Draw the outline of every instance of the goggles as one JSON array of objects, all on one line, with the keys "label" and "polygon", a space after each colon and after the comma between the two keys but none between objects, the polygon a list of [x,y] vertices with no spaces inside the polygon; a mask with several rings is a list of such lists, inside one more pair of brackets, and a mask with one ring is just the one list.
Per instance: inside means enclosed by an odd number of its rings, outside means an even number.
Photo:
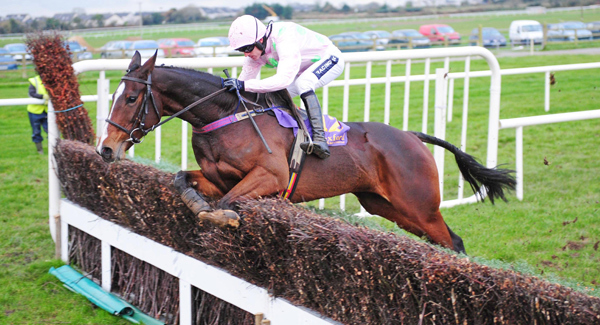
[{"label": "goggles", "polygon": [[245,53],[249,53],[253,51],[256,45],[256,43],[254,43],[252,44],[243,46],[235,50],[237,51]]}]

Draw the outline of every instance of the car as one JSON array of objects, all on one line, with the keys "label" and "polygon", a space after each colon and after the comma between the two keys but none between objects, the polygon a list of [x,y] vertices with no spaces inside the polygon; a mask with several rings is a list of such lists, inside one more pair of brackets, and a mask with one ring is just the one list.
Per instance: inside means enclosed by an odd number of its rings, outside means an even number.
[{"label": "car", "polygon": [[159,47],[165,51],[168,57],[190,57],[194,56],[194,48],[195,44],[192,40],[185,38],[164,38],[157,41]]},{"label": "car", "polygon": [[4,50],[5,48],[10,54],[15,61],[22,61],[24,54],[26,60],[32,60],[32,56],[29,52],[26,45],[23,43],[12,43],[4,46]]},{"label": "car", "polygon": [[10,55],[9,51],[3,48],[0,48],[0,70],[16,70],[18,67],[15,60],[14,60],[12,55]]},{"label": "car", "polygon": [[72,59],[77,60],[81,60],[92,59],[92,53],[87,51],[87,48],[83,47],[76,41],[65,41],[64,46],[70,50],[72,54]]},{"label": "car", "polygon": [[591,32],[594,39],[599,38],[600,38],[600,21],[595,21],[587,24],[587,29]]},{"label": "car", "polygon": [[372,39],[360,32],[345,32],[335,35],[329,36],[329,39],[339,48],[341,52],[352,52],[369,51],[374,49],[374,42]]},{"label": "car", "polygon": [[424,36],[429,38],[431,42],[445,42],[446,40],[453,45],[460,44],[461,38],[460,34],[454,30],[451,26],[444,24],[429,24],[420,26],[419,31]]},{"label": "car", "polygon": [[[491,47],[506,46],[507,42],[505,36],[500,33],[496,28],[488,27],[483,27],[481,30],[482,46],[487,47]],[[469,37],[469,45],[477,45],[479,41],[479,28],[474,28],[471,33]]]},{"label": "car", "polygon": [[509,29],[509,39],[512,45],[523,44],[529,44],[533,40],[534,44],[541,44],[543,40],[543,30],[542,26],[538,21],[532,20],[516,20],[511,22]]},{"label": "car", "polygon": [[229,38],[225,37],[208,37],[199,39],[194,50],[194,54],[199,57],[218,57],[234,55],[239,55],[242,54],[230,48]]},{"label": "car", "polygon": [[133,57],[136,51],[138,51],[142,58],[149,58],[156,53],[158,58],[164,58],[165,56],[164,50],[160,48],[157,42],[153,40],[139,40],[137,41],[133,41],[131,45],[125,53],[126,57]]},{"label": "car", "polygon": [[396,30],[392,32],[392,38],[390,41],[391,44],[404,44],[408,45],[410,41],[413,48],[423,48],[430,47],[431,43],[430,39],[426,37],[414,29],[403,29],[401,30]]},{"label": "car", "polygon": [[103,51],[101,53],[101,58],[109,59],[116,58],[126,58],[125,51],[132,45],[133,41],[113,41],[105,44]]},{"label": "car", "polygon": [[578,40],[585,39],[592,40],[593,36],[591,31],[587,29],[587,25],[585,23],[576,21],[572,21],[568,22],[564,22],[555,24],[549,24],[548,26],[547,37],[548,41],[564,41],[562,40],[574,41],[576,37]]},{"label": "car", "polygon": [[107,54],[107,51],[119,41],[110,41],[98,49],[102,52],[100,52],[100,56],[101,58],[105,58]]},{"label": "car", "polygon": [[379,50],[385,50],[387,45],[390,41],[390,38],[392,38],[392,34],[390,32],[382,30],[375,30],[371,31],[367,31],[362,33],[376,42],[376,49]]}]

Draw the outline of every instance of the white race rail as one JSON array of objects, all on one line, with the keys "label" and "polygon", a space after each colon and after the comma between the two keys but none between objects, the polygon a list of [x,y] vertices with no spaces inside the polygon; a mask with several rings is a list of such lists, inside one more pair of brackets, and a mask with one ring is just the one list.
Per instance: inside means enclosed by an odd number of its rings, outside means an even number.
[{"label": "white race rail", "polygon": [[562,122],[575,121],[600,118],[600,110],[591,110],[587,111],[564,113],[516,118],[499,120],[499,128],[502,129],[514,128],[516,131],[515,144],[516,142],[516,174],[517,184],[516,195],[519,200],[523,200],[524,190],[523,143],[523,126],[529,126],[547,124]]}]

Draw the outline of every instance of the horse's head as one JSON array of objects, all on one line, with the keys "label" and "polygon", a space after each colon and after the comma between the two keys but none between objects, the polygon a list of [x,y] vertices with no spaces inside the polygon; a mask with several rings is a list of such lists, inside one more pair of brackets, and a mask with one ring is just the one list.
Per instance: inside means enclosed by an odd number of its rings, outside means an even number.
[{"label": "horse's head", "polygon": [[133,144],[141,142],[142,138],[160,121],[162,110],[161,104],[155,101],[152,91],[152,74],[156,60],[156,53],[142,65],[140,53],[136,51],[130,63],[127,73],[122,79],[117,89],[113,95],[112,107],[96,151],[107,162],[112,162],[123,158],[126,152]]}]

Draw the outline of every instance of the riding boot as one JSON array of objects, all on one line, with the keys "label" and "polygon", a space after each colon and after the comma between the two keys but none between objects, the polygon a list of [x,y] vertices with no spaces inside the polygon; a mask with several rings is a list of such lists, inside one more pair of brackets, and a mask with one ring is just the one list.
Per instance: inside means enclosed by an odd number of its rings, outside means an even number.
[{"label": "riding boot", "polygon": [[36,142],[38,143],[35,143],[36,148],[38,153],[40,154],[44,154],[43,149],[42,143],[40,142]]},{"label": "riding boot", "polygon": [[318,98],[314,91],[311,90],[300,95],[301,98],[306,108],[310,123],[312,127],[312,152],[310,150],[310,142],[304,142],[299,145],[307,153],[313,153],[321,159],[325,159],[329,157],[330,153],[326,138],[325,138],[322,112]]}]

